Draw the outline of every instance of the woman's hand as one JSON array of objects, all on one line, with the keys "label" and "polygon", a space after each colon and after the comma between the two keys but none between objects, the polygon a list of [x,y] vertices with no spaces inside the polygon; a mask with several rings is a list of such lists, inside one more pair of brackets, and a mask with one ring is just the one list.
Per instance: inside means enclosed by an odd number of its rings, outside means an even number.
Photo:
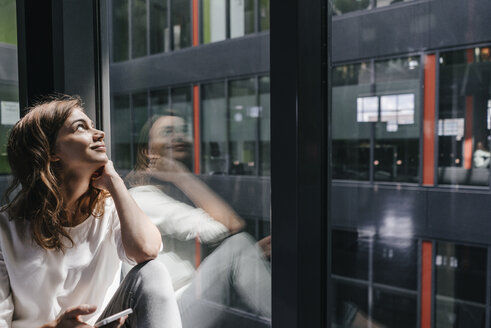
[{"label": "woman's hand", "polygon": [[[78,306],[72,307],[68,309],[59,316],[56,320],[41,327],[42,328],[93,328],[93,327],[82,321],[80,317],[86,315],[93,313],[97,307],[93,305],[82,304]],[[122,327],[127,317],[127,315],[114,322],[103,327],[112,328],[118,328]]]},{"label": "woman's hand", "polygon": [[105,190],[111,192],[111,189],[114,185],[115,179],[121,179],[117,172],[115,171],[114,167],[113,162],[109,160],[105,165],[93,173],[91,180],[92,186],[98,189]]}]

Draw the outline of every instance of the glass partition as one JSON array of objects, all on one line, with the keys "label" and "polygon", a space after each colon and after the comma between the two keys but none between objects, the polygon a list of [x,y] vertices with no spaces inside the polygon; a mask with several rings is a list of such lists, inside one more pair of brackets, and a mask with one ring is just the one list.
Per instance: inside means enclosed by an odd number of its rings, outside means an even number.
[{"label": "glass partition", "polygon": [[[7,138],[10,130],[20,117],[18,80],[17,63],[17,38],[16,3],[14,0],[0,1],[0,115],[0,175],[6,175],[10,173],[6,152]],[[3,193],[5,186],[4,178],[0,176],[0,191]]]},{"label": "glass partition", "polygon": [[477,25],[450,28],[451,22],[465,20],[471,12],[474,19],[488,20],[489,2],[479,0],[472,4],[455,0],[439,1],[345,1],[331,0],[330,4],[332,19],[330,102],[331,160],[330,248],[332,256],[332,327],[491,327],[490,259],[489,218],[491,117],[490,30]]},{"label": "glass partition", "polygon": [[[261,2],[261,15],[255,1],[217,0],[129,0],[123,4],[113,0],[111,9],[113,32],[107,38],[112,41],[113,60],[109,66],[111,101],[109,113],[111,120],[111,157],[119,174],[123,176],[132,196],[160,230],[164,246],[157,260],[165,264],[171,276],[174,292],[179,305],[184,327],[271,327],[271,315],[270,156],[270,76],[263,68],[268,59],[268,49],[256,48],[257,55],[244,56],[247,41],[259,46],[264,35],[251,35],[259,30],[259,16],[263,30],[269,29],[269,2]],[[132,48],[130,56],[121,56],[116,53],[130,44]],[[243,40],[236,38],[247,34],[249,39]],[[114,30],[114,25],[127,31]],[[128,15],[119,14],[124,8]]]}]

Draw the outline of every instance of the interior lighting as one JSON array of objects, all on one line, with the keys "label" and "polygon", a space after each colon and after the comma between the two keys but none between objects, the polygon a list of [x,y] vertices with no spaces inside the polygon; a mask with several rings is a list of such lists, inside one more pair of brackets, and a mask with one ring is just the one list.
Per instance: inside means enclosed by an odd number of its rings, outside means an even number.
[{"label": "interior lighting", "polygon": [[375,160],[374,163],[375,166],[377,166],[381,163],[377,160]]},{"label": "interior lighting", "polygon": [[396,163],[398,165],[402,165],[402,160],[397,160]]}]

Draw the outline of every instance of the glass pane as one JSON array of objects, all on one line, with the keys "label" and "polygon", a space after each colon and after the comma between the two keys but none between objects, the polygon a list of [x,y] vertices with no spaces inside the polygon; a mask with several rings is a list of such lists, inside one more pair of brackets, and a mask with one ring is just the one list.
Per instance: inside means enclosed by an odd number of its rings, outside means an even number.
[{"label": "glass pane", "polygon": [[461,245],[445,242],[437,242],[435,262],[436,272],[436,327],[462,327],[468,325],[475,327],[484,327],[485,308],[486,298],[486,286],[487,252],[485,248]]},{"label": "glass pane", "polygon": [[131,19],[132,32],[131,36],[132,44],[132,58],[136,58],[141,57],[147,55],[147,21],[146,4],[146,0],[131,0],[132,7],[131,14],[132,14]]},{"label": "glass pane", "polygon": [[173,38],[173,49],[177,50],[191,46],[191,1],[187,0],[172,0],[172,16]]},{"label": "glass pane", "polygon": [[419,182],[419,162],[420,106],[420,61],[418,57],[392,59],[375,63],[375,91],[380,104],[380,112],[379,123],[375,125],[374,174],[374,180],[379,181],[392,181]]},{"label": "glass pane", "polygon": [[332,108],[332,159],[332,175],[334,179],[369,180],[369,169],[372,127],[367,122],[378,121],[378,97],[373,97],[371,90],[372,70],[369,63],[338,66],[333,69]]},{"label": "glass pane", "polygon": [[129,19],[128,0],[119,0],[117,1],[112,1],[112,39],[113,61],[115,62],[124,61],[129,59]]},{"label": "glass pane", "polygon": [[491,96],[490,86],[491,64],[489,60],[489,48],[472,48],[464,50],[442,53],[440,57],[440,68],[439,127],[438,131],[439,139],[439,171],[438,182],[444,184],[452,184],[489,185],[490,131],[489,119],[490,115],[489,107]]},{"label": "glass pane", "polygon": [[162,89],[164,90],[155,90],[150,92],[151,115],[163,115],[168,113],[169,111],[170,106],[169,101],[169,93],[167,89]]},{"label": "glass pane", "polygon": [[4,43],[16,45],[17,43],[17,33],[16,10],[16,2],[13,0],[5,0],[0,3],[0,43]]},{"label": "glass pane", "polygon": [[270,29],[270,1],[268,0],[260,0],[259,4],[260,8],[259,7],[260,23],[260,31],[265,31]]},{"label": "glass pane", "polygon": [[169,51],[170,49],[168,15],[167,0],[149,0],[150,20],[150,53],[152,54]]},{"label": "glass pane", "polygon": [[227,174],[229,170],[229,166],[230,158],[228,150],[228,124],[227,103],[225,93],[225,83],[212,83],[203,85],[201,91],[202,113],[201,111],[202,147],[201,154],[202,152],[202,173],[211,174]]},{"label": "glass pane", "polygon": [[260,157],[259,161],[260,165],[260,170],[259,175],[270,176],[271,172],[271,162],[270,158],[271,148],[270,125],[271,118],[270,115],[270,80],[269,76],[259,78],[259,111],[260,129],[259,133],[260,135],[259,139],[260,141],[259,145],[260,149],[259,154]]},{"label": "glass pane", "polygon": [[255,10],[254,5],[254,0],[229,0],[230,12],[230,36],[231,38],[243,36],[247,34],[253,33],[255,30],[255,18],[254,14]]},{"label": "glass pane", "polygon": [[202,41],[204,44],[223,40],[226,38],[226,0],[202,0]]},{"label": "glass pane", "polygon": [[229,141],[231,165],[230,174],[239,175],[256,175],[256,171],[258,156],[258,137],[257,139],[258,129],[259,108],[257,105],[256,96],[255,79],[240,80],[229,82],[229,103],[230,141]]},{"label": "glass pane", "polygon": [[112,158],[117,170],[127,170],[131,169],[133,163],[132,162],[132,135],[128,132],[132,131],[131,120],[130,102],[129,95],[113,95],[112,109],[113,115],[111,116],[112,150]]},{"label": "glass pane", "polygon": [[359,10],[368,9],[370,8],[370,0],[332,0],[333,9],[332,11],[333,15],[338,15],[355,11]]},{"label": "glass pane", "polygon": [[[131,48],[134,53],[117,62],[110,63],[111,123],[111,157],[119,174],[123,176],[132,196],[160,230],[164,246],[157,259],[168,268],[184,327],[271,327],[271,280],[270,177],[271,173],[270,94],[269,63],[269,49],[263,47],[264,34],[254,35],[260,28],[269,29],[269,1],[203,0],[194,2],[189,0],[134,0],[124,3],[127,16],[114,17],[114,13],[120,4],[113,0],[111,11],[112,27],[125,17],[127,37],[112,49]],[[255,48],[252,56],[244,56],[243,41],[252,42]],[[191,47],[196,36],[204,43],[220,42],[220,44]],[[138,49],[143,49],[137,60],[130,60]],[[230,40],[231,36],[245,36],[248,40]],[[104,39],[119,42],[113,34]],[[124,266],[123,275],[132,268]]]},{"label": "glass pane", "polygon": [[411,0],[376,0],[376,6],[377,8],[382,7],[388,6],[394,4],[410,1],[413,1]]}]

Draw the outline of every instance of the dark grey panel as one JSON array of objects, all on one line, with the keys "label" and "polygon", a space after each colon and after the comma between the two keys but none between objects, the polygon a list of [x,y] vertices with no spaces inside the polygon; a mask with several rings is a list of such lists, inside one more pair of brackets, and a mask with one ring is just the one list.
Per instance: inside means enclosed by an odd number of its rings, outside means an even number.
[{"label": "dark grey panel", "polygon": [[1,43],[0,44],[0,81],[7,81],[18,82],[18,75],[17,54],[17,46]]},{"label": "dark grey panel", "polygon": [[402,237],[407,237],[409,232],[415,237],[448,240],[467,243],[478,243],[491,245],[491,193],[486,189],[427,188],[414,186],[376,185],[351,183],[335,181],[332,188],[333,192],[332,209],[333,225],[338,228],[359,229],[370,230],[381,235],[389,233],[397,235],[399,230]]},{"label": "dark grey panel", "polygon": [[449,190],[434,190],[428,194],[428,234],[442,237],[452,240],[463,240],[469,242],[475,242],[491,244],[491,194],[484,192],[453,192]]},{"label": "dark grey panel", "polygon": [[269,220],[270,216],[270,196],[271,192],[270,179],[265,177],[260,178],[252,177],[230,176],[202,175],[199,177],[206,183],[229,204],[241,215],[259,217],[265,220]]},{"label": "dark grey panel", "polygon": [[435,0],[430,2],[431,10],[431,48],[448,47],[452,47],[467,44],[486,42],[491,41],[491,2],[487,0],[475,0],[471,1],[453,0]]},{"label": "dark grey panel", "polygon": [[429,46],[429,33],[430,19],[429,2],[423,1],[416,1],[407,4],[385,8],[383,10],[363,11],[354,16],[339,17],[333,18],[333,44],[332,49],[333,61],[344,61],[418,51]]},{"label": "dark grey panel", "polygon": [[361,11],[354,14],[340,16],[333,18],[333,62],[350,61],[368,58],[381,57],[430,50],[491,42],[491,2],[487,0],[464,1],[460,0],[434,0],[432,1],[415,1],[378,9]]},{"label": "dark grey panel", "polygon": [[110,79],[112,93],[121,93],[152,88],[210,80],[223,79],[227,77],[258,74],[269,72],[269,31],[258,34],[244,37],[185,49],[170,53],[166,53],[140,58],[126,62],[111,64]]},{"label": "dark grey panel", "polygon": [[356,229],[366,229],[378,233],[392,237],[409,237],[422,234],[425,230],[425,222],[426,196],[424,190],[417,187],[401,187],[385,185],[369,185],[345,184],[333,183],[332,191],[332,209],[333,225],[340,227]]}]

